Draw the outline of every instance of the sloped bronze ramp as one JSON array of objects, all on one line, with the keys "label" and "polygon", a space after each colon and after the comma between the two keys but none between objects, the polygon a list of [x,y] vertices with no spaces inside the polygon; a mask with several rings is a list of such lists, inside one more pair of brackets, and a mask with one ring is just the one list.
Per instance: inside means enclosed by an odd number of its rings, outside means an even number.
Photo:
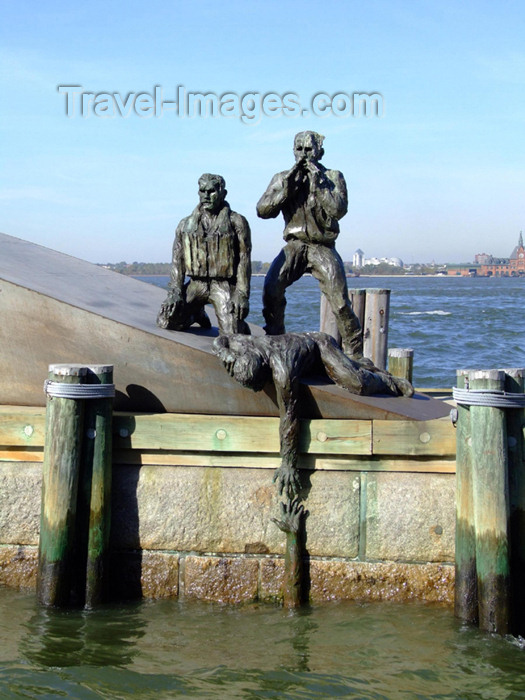
[{"label": "sloped bronze ramp", "polygon": [[[220,361],[212,354],[212,342],[217,333],[216,326],[207,331],[196,329],[185,333],[162,330],[156,326],[156,315],[165,296],[164,290],[61,253],[5,234],[0,235],[0,404],[40,406],[45,404],[43,385],[51,363],[113,364],[117,392],[115,408],[122,411],[171,412],[229,415],[279,415],[272,386],[258,393],[245,389],[228,375]],[[429,420],[447,415],[450,409],[446,404],[419,394],[412,398],[374,397],[358,397],[329,384],[305,383],[302,404],[303,417]],[[263,333],[260,328],[252,325],[252,333]],[[210,308],[212,324],[216,318]]]}]

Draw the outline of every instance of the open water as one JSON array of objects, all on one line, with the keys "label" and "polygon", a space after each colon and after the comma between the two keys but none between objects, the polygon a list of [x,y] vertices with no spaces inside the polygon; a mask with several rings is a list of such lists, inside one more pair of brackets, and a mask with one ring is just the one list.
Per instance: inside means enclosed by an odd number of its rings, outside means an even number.
[{"label": "open water", "polygon": [[404,604],[384,603],[332,603],[292,613],[271,605],[231,607],[200,603],[162,601],[113,606],[90,612],[39,609],[33,595],[0,589],[0,697],[84,700],[203,698],[283,699],[328,698],[350,698],[368,700],[462,699],[509,700],[525,697],[525,652],[522,640],[492,636],[457,622],[449,608],[417,603]]},{"label": "open water", "polygon": [[[377,278],[348,278],[349,287],[391,289],[388,347],[414,348],[414,384],[418,387],[452,388],[455,384],[457,369],[487,369],[507,367],[525,367],[525,278],[411,277],[392,276]],[[288,331],[319,330],[320,296],[318,283],[314,278],[306,276],[287,289],[286,326]],[[263,277],[252,277],[249,321],[258,325],[265,325],[261,314]],[[140,278],[162,286],[167,286],[168,277]]]}]

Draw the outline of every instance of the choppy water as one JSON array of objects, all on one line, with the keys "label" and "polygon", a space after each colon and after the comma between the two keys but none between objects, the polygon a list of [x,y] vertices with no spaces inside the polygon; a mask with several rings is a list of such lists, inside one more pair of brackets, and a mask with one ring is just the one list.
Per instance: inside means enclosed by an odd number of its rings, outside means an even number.
[{"label": "choppy water", "polygon": [[[391,289],[389,335],[389,347],[414,348],[414,382],[416,386],[449,388],[455,385],[456,370],[468,368],[487,369],[503,367],[525,367],[525,316],[523,309],[525,302],[525,279],[511,278],[386,277],[382,278],[349,278],[349,287]],[[303,277],[287,290],[286,326],[289,331],[319,330],[320,294],[317,281],[310,277]],[[253,277],[249,321],[263,326],[261,311],[263,277]],[[143,278],[164,287],[167,283],[167,277]]]},{"label": "choppy water", "polygon": [[33,595],[0,589],[0,698],[69,698],[73,700],[117,699],[226,698],[357,698],[365,700],[468,699],[504,700],[525,697],[525,653],[518,640],[484,634],[455,620],[450,609],[418,603],[408,604],[379,603],[367,604],[346,603],[326,604],[294,614],[273,606],[226,607],[202,603],[161,601],[111,607],[89,612],[63,612],[38,608]]}]

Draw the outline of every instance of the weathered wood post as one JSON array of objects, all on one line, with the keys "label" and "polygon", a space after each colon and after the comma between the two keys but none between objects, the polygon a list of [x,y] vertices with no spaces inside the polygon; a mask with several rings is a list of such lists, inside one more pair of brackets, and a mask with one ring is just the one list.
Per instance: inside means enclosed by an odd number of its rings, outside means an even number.
[{"label": "weathered wood post", "polygon": [[[349,289],[349,298],[354,312],[360,323],[363,336],[363,355],[371,360],[379,368],[386,369],[387,363],[388,328],[390,297],[390,290],[382,289]],[[340,345],[341,339],[332,310],[324,295],[321,295],[320,330],[333,336]]]},{"label": "weathered wood post", "polygon": [[338,329],[335,317],[328,301],[324,294],[321,294],[320,313],[320,331],[331,335],[336,341],[339,346],[341,345],[341,335]]},{"label": "weathered wood post", "polygon": [[390,290],[386,289],[367,289],[363,330],[363,355],[371,360],[379,368],[385,370],[387,362],[388,328],[390,297]]},{"label": "weathered wood post", "polygon": [[[475,525],[474,516],[471,442],[470,406],[457,403],[456,432],[456,519],[455,542],[455,615],[459,618],[471,623],[477,623],[478,617]],[[469,370],[457,370],[457,388],[462,390],[468,388],[468,376]]]},{"label": "weathered wood post", "polygon": [[84,446],[82,454],[82,490],[84,538],[86,539],[85,606],[89,608],[105,601],[107,596],[107,552],[109,543],[112,458],[112,410],[114,390],[113,383],[113,365],[95,365],[88,367],[87,384],[92,385],[94,390],[93,398],[86,402],[84,422]]},{"label": "weathered wood post", "polygon": [[[471,424],[474,512],[476,535],[476,564],[478,588],[479,629],[504,634],[509,631],[509,501],[506,418],[504,409],[486,405],[476,405],[470,405]],[[499,370],[476,370],[468,374],[470,390],[504,391],[505,373]]]},{"label": "weathered wood post", "polygon": [[[320,315],[320,331],[327,333],[333,337],[340,346],[341,344],[341,336],[339,332],[335,318],[329,303],[324,294],[321,294]],[[357,317],[363,330],[364,325],[364,321],[366,289],[348,289],[349,299],[354,312]]]},{"label": "weathered wood post", "polygon": [[[387,361],[388,333],[388,319],[390,311],[390,289],[349,289],[348,297],[361,326],[363,337],[363,355],[371,360],[379,369],[386,369]],[[327,333],[333,337],[340,346],[341,337],[330,305],[323,294],[321,294],[321,310],[319,328],[323,333]]]},{"label": "weathered wood post", "polygon": [[505,369],[505,390],[518,398],[522,398],[521,406],[510,408],[506,410],[509,473],[510,526],[511,554],[510,562],[511,578],[512,615],[511,632],[516,635],[525,635],[525,457],[524,438],[525,416],[525,368]]},{"label": "weathered wood post", "polygon": [[357,317],[363,330],[364,326],[365,311],[366,295],[366,289],[358,288],[353,288],[349,290],[349,296],[352,306],[354,313]]},{"label": "weathered wood post", "polygon": [[457,515],[456,538],[456,614],[466,620],[475,621],[474,577],[477,579],[477,608],[480,628],[491,632],[521,634],[525,631],[525,496],[524,451],[525,399],[525,368],[504,370],[458,371],[458,386],[453,392],[458,406],[457,427]]},{"label": "weathered wood post", "polygon": [[91,607],[104,600],[105,564],[109,536],[112,433],[112,399],[114,395],[112,380],[113,367],[104,365],[87,366],[75,364],[71,365],[51,365],[50,378],[46,383],[47,402],[38,576],[37,587],[38,598],[41,603],[55,606],[84,605]]},{"label": "weathered wood post", "polygon": [[414,353],[413,349],[407,348],[388,348],[388,371],[394,376],[409,380],[412,384],[413,374],[413,361]]},{"label": "weathered wood post", "polygon": [[82,429],[84,408],[83,401],[63,397],[72,386],[79,385],[85,381],[87,369],[79,365],[56,365],[49,366],[49,379],[46,384],[47,402],[40,533],[37,584],[37,597],[42,604],[53,606],[63,606],[71,604],[75,558],[77,500],[82,442]]}]

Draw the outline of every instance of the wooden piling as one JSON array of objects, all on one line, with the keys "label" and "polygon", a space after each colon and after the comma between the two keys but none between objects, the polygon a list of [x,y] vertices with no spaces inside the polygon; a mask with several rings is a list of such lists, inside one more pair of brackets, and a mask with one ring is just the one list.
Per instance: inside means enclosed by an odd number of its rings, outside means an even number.
[{"label": "wooden piling", "polygon": [[[336,321],[335,316],[325,295],[321,293],[320,316],[320,330],[332,336],[340,346],[341,344],[341,336]],[[348,292],[350,302],[354,313],[358,319],[363,332],[366,294],[366,289],[349,289]]]},{"label": "wooden piling", "polygon": [[413,349],[407,348],[390,348],[388,351],[388,370],[393,376],[405,379],[412,383],[413,375],[413,361],[414,353]]},{"label": "wooden piling", "polygon": [[363,331],[363,355],[371,360],[379,368],[385,370],[387,363],[388,329],[390,296],[390,290],[386,289],[366,289],[366,298]]},{"label": "wooden piling", "polygon": [[[503,409],[485,406],[470,405],[471,425],[473,482],[478,593],[479,627],[483,630],[504,634],[509,631],[509,503],[506,417]],[[471,390],[504,390],[505,374],[499,370],[480,370],[470,372],[468,377]]]},{"label": "wooden piling", "polygon": [[[85,607],[90,608],[105,601],[107,597],[108,574],[107,569],[107,558],[109,542],[112,459],[112,411],[113,399],[108,397],[86,400],[84,423],[84,448],[82,452],[82,489],[84,534],[86,555],[85,576]],[[88,366],[87,383],[97,385],[113,384],[113,366],[107,365]]]},{"label": "wooden piling", "polygon": [[[70,604],[74,581],[72,577],[75,570],[75,547],[77,500],[82,442],[83,401],[48,396],[47,403],[41,515],[37,585],[37,599],[46,606],[64,606]],[[80,384],[84,382],[87,372],[85,367],[78,365],[51,365],[49,369],[49,380],[66,385]]]},{"label": "wooden piling", "polygon": [[365,312],[366,294],[366,289],[354,288],[349,289],[349,297],[354,313],[358,319],[362,329],[363,329],[364,325]]},{"label": "wooden piling", "polygon": [[[379,368],[386,369],[387,361],[388,327],[390,295],[390,290],[378,289],[349,289],[349,299],[354,312],[361,326],[363,339],[363,355],[369,358]],[[333,336],[338,344],[341,345],[341,336],[337,327],[334,315],[326,298],[321,294],[320,330]]]},{"label": "wooden piling", "polygon": [[[506,410],[509,478],[510,532],[510,564],[512,611],[511,634],[525,636],[525,455],[523,435],[523,429],[525,425],[525,410],[521,408]],[[525,387],[525,368],[505,369],[505,390],[510,393],[523,394]]]},{"label": "wooden piling", "polygon": [[327,299],[324,294],[321,294],[320,313],[320,331],[331,335],[336,341],[339,346],[341,345],[341,335],[338,329],[335,316]]},{"label": "wooden piling", "polygon": [[[478,619],[475,522],[474,517],[471,441],[470,407],[465,405],[457,404],[456,436],[456,519],[455,542],[455,591],[454,612],[457,617],[471,623],[477,623]],[[457,389],[465,389],[469,370],[457,370]]]}]

